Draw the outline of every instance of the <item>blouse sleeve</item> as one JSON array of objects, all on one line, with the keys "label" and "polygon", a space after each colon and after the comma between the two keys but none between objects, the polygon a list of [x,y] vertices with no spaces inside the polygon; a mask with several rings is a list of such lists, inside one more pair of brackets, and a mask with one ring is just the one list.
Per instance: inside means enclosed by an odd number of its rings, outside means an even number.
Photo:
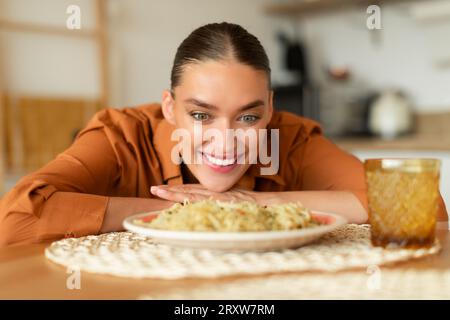
[{"label": "blouse sleeve", "polygon": [[323,190],[350,191],[356,196],[366,210],[368,209],[367,200],[367,194],[364,169],[361,161],[354,156],[344,151],[323,136],[322,134],[313,132],[308,138],[303,149],[302,162],[300,169],[300,181],[302,190]]},{"label": "blouse sleeve", "polygon": [[18,183],[2,200],[0,204],[0,246],[15,244],[33,243],[69,237],[75,237],[98,233],[101,227],[109,198],[106,195],[117,173],[117,162],[112,148],[104,132],[100,129],[84,130],[71,147],[41,169],[21,179]]}]

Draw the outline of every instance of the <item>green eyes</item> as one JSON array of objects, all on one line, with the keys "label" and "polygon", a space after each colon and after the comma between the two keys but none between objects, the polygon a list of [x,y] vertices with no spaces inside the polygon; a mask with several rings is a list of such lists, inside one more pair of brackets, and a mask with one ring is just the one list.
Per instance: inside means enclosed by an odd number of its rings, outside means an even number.
[{"label": "green eyes", "polygon": [[[199,121],[203,122],[211,119],[210,115],[206,113],[202,112],[194,112],[190,113],[190,115],[195,121]],[[249,124],[253,123],[260,119],[260,117],[255,115],[244,115],[240,117],[239,116],[238,121],[240,121]]]},{"label": "green eyes", "polygon": [[209,115],[205,113],[199,112],[194,112],[190,114],[193,119],[197,121],[205,121],[209,119]]},{"label": "green eyes", "polygon": [[254,115],[244,115],[239,118],[241,122],[242,121],[248,123],[252,123],[257,121],[260,118]]}]

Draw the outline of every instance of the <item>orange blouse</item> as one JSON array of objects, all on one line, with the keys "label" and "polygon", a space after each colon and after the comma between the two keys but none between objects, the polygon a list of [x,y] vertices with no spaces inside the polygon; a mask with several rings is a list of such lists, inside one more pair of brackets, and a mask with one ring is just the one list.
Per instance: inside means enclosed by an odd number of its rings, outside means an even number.
[{"label": "orange blouse", "polygon": [[[148,104],[133,108],[115,109],[106,109],[97,113],[69,148],[41,169],[24,177],[0,202],[0,246],[22,243],[32,243],[69,237],[97,234],[101,228],[109,197],[152,197],[150,186],[163,184],[176,185],[184,183],[180,167],[171,161],[171,148],[178,142],[169,140],[174,127],[163,118],[160,104]],[[279,128],[279,172],[275,175],[261,175],[258,165],[252,165],[238,182],[237,186],[248,190],[265,191],[321,190],[345,190],[353,192],[367,210],[366,187],[363,166],[357,158],[343,151],[324,137],[320,126],[314,121],[285,112],[275,112],[267,129]],[[446,220],[445,207],[441,199],[439,216]]]}]

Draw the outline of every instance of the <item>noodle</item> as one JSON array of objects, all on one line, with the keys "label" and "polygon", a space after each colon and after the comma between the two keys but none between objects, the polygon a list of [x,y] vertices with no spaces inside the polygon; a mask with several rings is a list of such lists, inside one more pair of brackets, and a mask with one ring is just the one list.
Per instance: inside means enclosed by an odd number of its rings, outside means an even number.
[{"label": "noodle", "polygon": [[299,203],[290,203],[267,206],[263,206],[250,202],[225,202],[214,200],[203,200],[191,203],[187,202],[183,204],[178,203],[167,209],[163,210],[156,218],[149,222],[146,222],[138,219],[134,221],[138,224],[151,228],[166,230],[189,231],[206,231],[229,232],[258,231],[274,231],[291,230],[310,227],[320,224],[312,220],[310,212]]}]

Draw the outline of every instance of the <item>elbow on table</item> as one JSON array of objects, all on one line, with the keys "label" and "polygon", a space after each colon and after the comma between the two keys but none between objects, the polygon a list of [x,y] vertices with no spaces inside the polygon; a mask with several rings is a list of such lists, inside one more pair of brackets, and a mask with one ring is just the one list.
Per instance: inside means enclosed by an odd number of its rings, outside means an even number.
[{"label": "elbow on table", "polygon": [[[47,198],[54,192],[54,188],[50,187],[46,181],[35,179],[29,179],[19,183],[6,194],[0,201],[0,247],[11,245],[36,243],[38,228],[40,217],[40,211]],[[49,190],[44,188],[48,186]]]},{"label": "elbow on table", "polygon": [[351,223],[360,224],[364,224],[368,223],[368,214],[366,210],[364,209],[359,212],[353,217],[352,221],[348,221]]},{"label": "elbow on table", "polygon": [[34,230],[36,222],[34,218],[17,212],[12,211],[8,211],[7,208],[0,208],[0,248],[12,245],[19,244],[29,244],[34,242]]},{"label": "elbow on table", "polygon": [[348,208],[348,211],[354,213],[351,216],[349,223],[364,224],[368,223],[369,216],[368,215],[368,207],[367,189],[359,189],[357,190],[350,190],[351,194],[356,198],[356,201],[352,201],[353,204],[351,208]]}]

